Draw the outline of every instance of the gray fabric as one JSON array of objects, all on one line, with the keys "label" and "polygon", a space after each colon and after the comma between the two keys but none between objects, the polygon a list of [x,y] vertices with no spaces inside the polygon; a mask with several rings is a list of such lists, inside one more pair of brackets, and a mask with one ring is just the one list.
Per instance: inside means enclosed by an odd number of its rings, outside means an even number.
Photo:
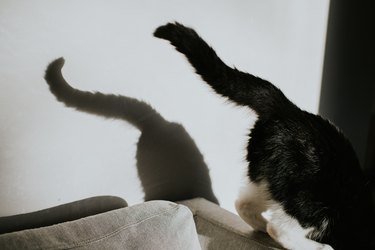
[{"label": "gray fabric", "polygon": [[81,200],[34,212],[4,217],[0,217],[0,234],[29,229],[53,225],[59,223],[70,221],[97,214],[120,208],[128,206],[125,200],[119,197],[111,196],[97,196]]},{"label": "gray fabric", "polygon": [[195,199],[178,202],[187,206],[193,213],[202,249],[206,250],[231,249],[241,250],[242,249],[247,250],[252,249],[256,250],[275,249],[284,249],[266,234],[261,232],[256,232],[238,216],[228,211],[221,208],[217,205],[202,198],[197,198]]},{"label": "gray fabric", "polygon": [[77,220],[42,228],[22,231],[0,235],[0,249],[82,249],[174,249],[200,249],[200,247],[192,214],[190,210],[184,206],[165,201],[151,201],[140,204],[84,218]]}]

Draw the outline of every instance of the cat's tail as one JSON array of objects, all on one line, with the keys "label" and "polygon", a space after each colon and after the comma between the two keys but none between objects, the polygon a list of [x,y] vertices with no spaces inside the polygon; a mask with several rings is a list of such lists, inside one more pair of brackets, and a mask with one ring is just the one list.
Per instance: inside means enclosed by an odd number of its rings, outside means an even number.
[{"label": "cat's tail", "polygon": [[154,33],[154,36],[170,41],[171,44],[175,46],[176,50],[185,55],[198,74],[218,93],[228,98],[238,104],[248,106],[256,112],[260,116],[266,117],[276,114],[280,114],[296,109],[295,105],[289,101],[279,89],[269,82],[253,75],[239,71],[235,68],[230,68],[220,59],[212,48],[192,29],[184,26],[176,22],[177,23],[169,23],[163,26],[158,27]]},{"label": "cat's tail", "polygon": [[122,119],[127,121],[141,130],[148,124],[152,125],[153,122],[164,121],[163,117],[158,113],[149,105],[136,99],[118,95],[109,94],[105,94],[98,92],[93,93],[86,91],[82,91],[74,88],[69,85],[64,78],[61,71],[65,61],[62,57],[49,64],[45,73],[45,79],[49,86],[50,90],[60,102],[64,103],[66,106],[75,108],[78,110],[108,118],[113,118]]}]

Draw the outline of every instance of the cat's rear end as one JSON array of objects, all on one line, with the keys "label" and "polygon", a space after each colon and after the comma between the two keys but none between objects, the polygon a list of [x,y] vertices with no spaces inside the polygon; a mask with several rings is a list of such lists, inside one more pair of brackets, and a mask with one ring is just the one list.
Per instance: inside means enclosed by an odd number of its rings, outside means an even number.
[{"label": "cat's rear end", "polygon": [[280,90],[270,83],[255,76],[238,71],[225,65],[212,48],[205,43],[194,30],[177,23],[170,23],[158,28],[153,35],[168,40],[175,46],[177,50],[185,55],[196,71],[216,92],[240,105],[248,106],[256,112],[259,118],[251,132],[248,146],[249,176],[249,184],[241,194],[236,206],[240,216],[255,229],[266,231],[286,248],[295,249],[330,249],[329,245],[336,249],[374,249],[372,238],[374,234],[374,221],[372,203],[369,190],[369,183],[364,176],[352,146],[342,133],[333,125],[319,116],[302,111],[286,98]]}]

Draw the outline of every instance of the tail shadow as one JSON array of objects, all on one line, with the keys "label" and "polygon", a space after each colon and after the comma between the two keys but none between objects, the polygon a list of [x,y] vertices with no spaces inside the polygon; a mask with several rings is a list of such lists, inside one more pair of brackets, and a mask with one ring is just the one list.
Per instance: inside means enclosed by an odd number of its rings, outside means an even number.
[{"label": "tail shadow", "polygon": [[136,99],[124,96],[109,94],[103,94],[99,92],[94,93],[75,89],[68,84],[62,75],[61,70],[64,64],[64,58],[59,58],[51,63],[46,70],[45,79],[49,85],[50,91],[54,94],[58,101],[63,102],[66,106],[76,108],[77,110],[109,118],[121,119],[130,123],[140,130],[141,134],[138,141],[136,155],[138,175],[142,185],[146,201],[160,199],[174,201],[189,199],[197,197],[201,197],[218,204],[218,201],[212,190],[212,186],[208,168],[201,153],[193,140],[185,129],[181,124],[167,121],[156,111],[150,105]]}]

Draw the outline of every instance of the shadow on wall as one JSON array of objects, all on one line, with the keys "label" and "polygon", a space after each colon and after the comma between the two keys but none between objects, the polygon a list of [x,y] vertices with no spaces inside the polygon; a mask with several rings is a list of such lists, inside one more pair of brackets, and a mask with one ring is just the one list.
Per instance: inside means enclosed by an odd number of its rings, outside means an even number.
[{"label": "shadow on wall", "polygon": [[140,130],[141,134],[137,146],[137,151],[136,155],[138,175],[140,179],[145,195],[144,200],[154,200],[158,199],[175,201],[188,199],[196,197],[201,197],[218,204],[218,201],[213,192],[208,168],[201,153],[193,140],[182,125],[165,120],[159,113],[146,103],[133,98],[118,95],[87,92],[72,88],[65,80],[62,75],[61,70],[64,64],[64,59],[60,58],[51,63],[47,68],[45,78],[49,86],[51,91],[59,101],[65,103],[66,106],[75,108],[81,111],[109,118],[121,119],[130,123]]},{"label": "shadow on wall", "polygon": [[188,199],[196,197],[202,197],[213,202],[218,203],[217,199],[213,193],[208,169],[205,163],[202,155],[193,140],[182,125],[161,119],[150,119],[153,121],[143,128],[142,133],[138,141],[136,157],[138,174],[142,184],[145,194],[145,200],[150,200],[161,199],[174,201]]}]

